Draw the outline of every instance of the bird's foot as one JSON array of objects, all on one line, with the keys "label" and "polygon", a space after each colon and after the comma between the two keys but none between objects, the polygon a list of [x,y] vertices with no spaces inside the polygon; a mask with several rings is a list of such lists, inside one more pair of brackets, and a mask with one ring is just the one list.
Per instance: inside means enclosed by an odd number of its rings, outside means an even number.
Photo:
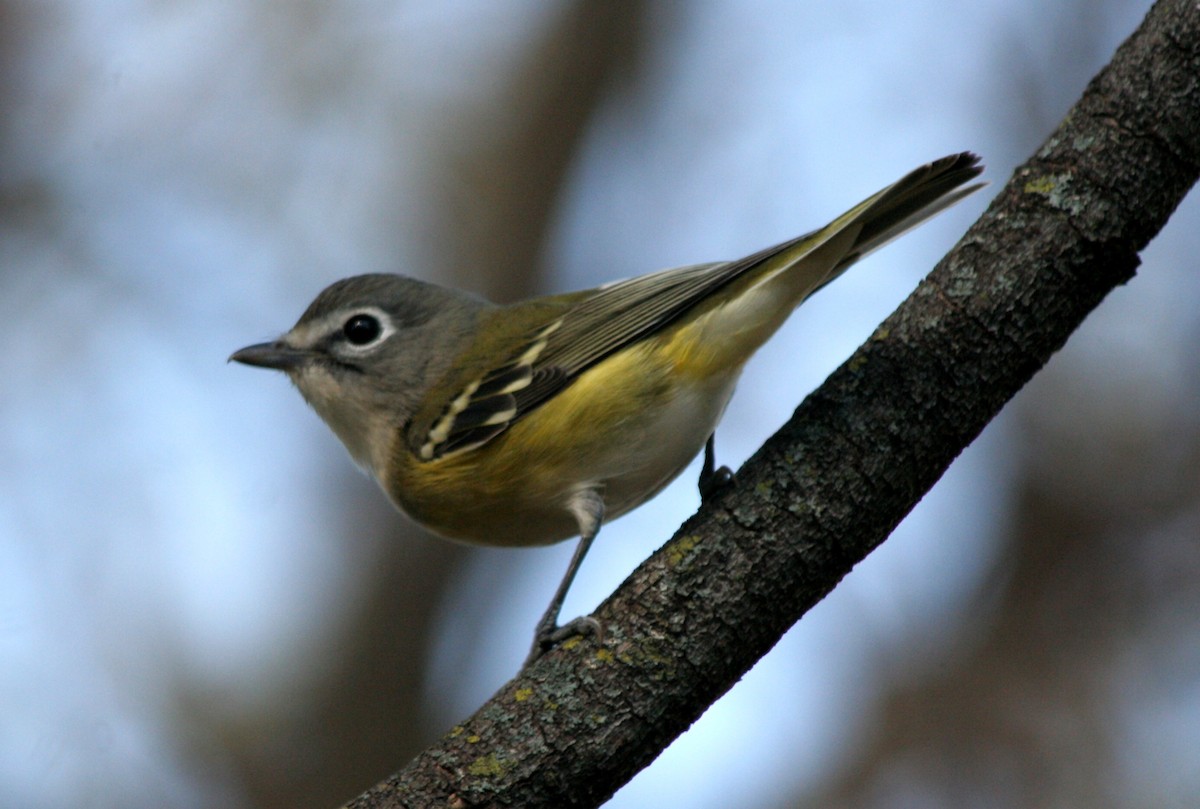
[{"label": "bird's foot", "polygon": [[539,624],[531,649],[522,667],[527,667],[552,648],[573,636],[594,637],[598,642],[602,642],[604,637],[603,625],[596,619],[590,616],[580,616],[560,626],[552,622]]},{"label": "bird's foot", "polygon": [[703,501],[707,501],[717,494],[734,480],[734,474],[728,466],[722,466],[717,468],[703,470],[698,483],[698,487]]}]

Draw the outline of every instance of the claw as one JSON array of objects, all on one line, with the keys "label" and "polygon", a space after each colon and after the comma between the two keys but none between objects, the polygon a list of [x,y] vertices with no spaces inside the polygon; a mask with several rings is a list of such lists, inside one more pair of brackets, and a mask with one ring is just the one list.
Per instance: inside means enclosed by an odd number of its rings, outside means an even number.
[{"label": "claw", "polygon": [[522,667],[526,667],[538,659],[546,652],[572,636],[593,637],[601,644],[604,638],[604,627],[598,620],[590,616],[580,616],[560,626],[551,625],[545,626],[539,626],[531,649]]},{"label": "claw", "polygon": [[705,457],[698,484],[702,501],[706,501],[720,490],[733,481],[735,475],[727,466],[715,467],[715,434],[710,436],[705,445]]}]

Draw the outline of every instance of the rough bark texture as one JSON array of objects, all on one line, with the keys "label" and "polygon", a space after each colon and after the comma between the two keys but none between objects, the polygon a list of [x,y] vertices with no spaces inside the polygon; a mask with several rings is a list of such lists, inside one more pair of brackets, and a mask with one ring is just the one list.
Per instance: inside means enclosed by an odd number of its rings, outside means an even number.
[{"label": "rough bark texture", "polygon": [[601,649],[593,641],[570,641],[509,682],[472,717],[393,776],[350,803],[352,807],[598,806],[682,732],[895,527],[959,453],[1048,359],[1111,289],[1134,276],[1138,253],[1163,226],[1200,171],[1200,8],[1194,0],[1160,0],[1038,153],[1018,170],[982,218],[913,294],[740,471],[736,484],[685,524],[673,539],[633,574],[595,613],[609,630]]}]

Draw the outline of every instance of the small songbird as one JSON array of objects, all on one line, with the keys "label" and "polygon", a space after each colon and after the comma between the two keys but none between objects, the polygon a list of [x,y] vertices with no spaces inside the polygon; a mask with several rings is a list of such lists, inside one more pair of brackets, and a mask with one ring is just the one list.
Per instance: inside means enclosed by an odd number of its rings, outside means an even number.
[{"label": "small songbird", "polygon": [[824,227],[736,261],[684,266],[580,291],[500,306],[464,293],[399,275],[371,274],[339,280],[320,293],[292,329],[276,340],[236,350],[230,360],[285,371],[304,397],[403,512],[436,534],[472,543],[501,546],[547,545],[578,535],[581,539],[567,572],[538,626],[529,660],[573,633],[600,629],[588,616],[558,627],[558,614],[571,581],[603,522],[626,513],[657,494],[706,448],[701,494],[719,487],[730,473],[714,466],[712,436],[746,360],[779,328],[796,306],[862,257],[984,185],[968,183],[983,172],[977,156],[963,152],[924,165],[859,204]]}]

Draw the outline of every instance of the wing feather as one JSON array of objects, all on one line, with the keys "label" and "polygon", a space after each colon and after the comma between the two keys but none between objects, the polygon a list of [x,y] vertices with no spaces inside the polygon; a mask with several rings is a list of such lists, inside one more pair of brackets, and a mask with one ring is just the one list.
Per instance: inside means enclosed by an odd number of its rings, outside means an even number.
[{"label": "wing feather", "polygon": [[582,373],[618,351],[663,329],[728,285],[756,275],[766,278],[797,265],[803,258],[851,226],[861,227],[855,241],[838,261],[817,270],[825,274],[813,280],[809,294],[833,279],[858,259],[981,186],[960,187],[983,171],[976,156],[963,152],[923,166],[859,204],[827,226],[732,262],[689,265],[608,284],[590,292],[550,300],[564,305],[547,307],[545,301],[516,305],[508,311],[511,318],[522,307],[529,307],[521,316],[545,312],[527,336],[497,366],[454,387],[453,395],[417,442],[419,456],[427,460],[469,450],[487,442],[571,384]]}]

